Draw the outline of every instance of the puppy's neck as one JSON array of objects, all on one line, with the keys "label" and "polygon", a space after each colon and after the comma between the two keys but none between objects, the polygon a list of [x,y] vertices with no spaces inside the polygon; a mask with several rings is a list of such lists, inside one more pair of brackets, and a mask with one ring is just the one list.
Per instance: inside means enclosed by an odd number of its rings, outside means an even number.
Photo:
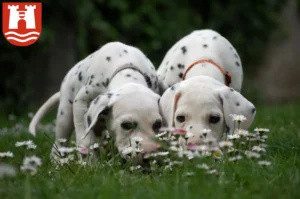
[{"label": "puppy's neck", "polygon": [[119,72],[114,76],[109,85],[109,90],[111,90],[119,88],[125,84],[128,83],[136,83],[144,85],[147,87],[147,82],[146,84],[145,78],[141,73],[135,70],[128,68],[129,69],[125,69]]},{"label": "puppy's neck", "polygon": [[192,77],[199,76],[208,76],[217,80],[224,84],[224,76],[220,70],[217,67],[210,63],[206,63],[205,61],[205,63],[201,63],[197,64],[190,69],[187,73],[185,79],[188,79]]}]

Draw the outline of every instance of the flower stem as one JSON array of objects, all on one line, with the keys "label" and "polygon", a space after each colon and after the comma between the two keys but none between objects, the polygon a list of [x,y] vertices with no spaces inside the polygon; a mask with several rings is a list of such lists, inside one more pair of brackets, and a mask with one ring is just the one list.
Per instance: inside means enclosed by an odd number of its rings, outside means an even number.
[{"label": "flower stem", "polygon": [[25,187],[25,199],[31,199],[31,189],[29,175],[30,174],[26,174]]}]

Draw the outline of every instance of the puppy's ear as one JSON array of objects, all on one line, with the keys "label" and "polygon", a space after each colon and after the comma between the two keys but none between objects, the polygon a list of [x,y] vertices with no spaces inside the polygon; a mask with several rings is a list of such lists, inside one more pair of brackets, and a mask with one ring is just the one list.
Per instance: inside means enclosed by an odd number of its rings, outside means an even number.
[{"label": "puppy's ear", "polygon": [[236,114],[245,116],[248,119],[240,124],[240,128],[246,129],[249,128],[254,118],[256,113],[255,106],[243,96],[238,92],[231,88],[225,87],[221,87],[223,88],[216,89],[216,92],[221,104],[223,108],[224,117],[227,127],[229,127],[229,132],[232,133],[233,131],[234,126],[234,122],[232,120],[231,114]]},{"label": "puppy's ear", "polygon": [[180,83],[178,83],[174,85],[166,90],[161,97],[159,103],[160,110],[164,121],[164,125],[168,127],[174,127],[174,116],[177,106],[178,101],[180,98],[182,93]]},{"label": "puppy's ear", "polygon": [[106,115],[116,100],[117,96],[113,93],[105,93],[107,94],[102,94],[98,96],[91,102],[88,110],[85,115],[85,130],[85,136],[95,125],[100,115]]}]

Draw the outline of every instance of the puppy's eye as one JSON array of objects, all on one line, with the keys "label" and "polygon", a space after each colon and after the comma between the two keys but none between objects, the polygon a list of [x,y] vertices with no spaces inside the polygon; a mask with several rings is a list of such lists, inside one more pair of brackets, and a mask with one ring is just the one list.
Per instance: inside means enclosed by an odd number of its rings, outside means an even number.
[{"label": "puppy's eye", "polygon": [[155,122],[152,127],[154,131],[154,132],[158,132],[159,130],[162,126],[162,122],[159,120],[155,121]]},{"label": "puppy's eye", "polygon": [[209,122],[214,124],[219,122],[220,120],[220,116],[216,115],[211,115],[209,118]]},{"label": "puppy's eye", "polygon": [[125,121],[127,122],[123,122],[122,121],[121,126],[123,130],[128,130],[135,129],[137,127],[137,123],[135,122],[131,122]]},{"label": "puppy's eye", "polygon": [[177,121],[181,123],[183,123],[185,120],[185,116],[183,115],[178,115],[176,118]]}]

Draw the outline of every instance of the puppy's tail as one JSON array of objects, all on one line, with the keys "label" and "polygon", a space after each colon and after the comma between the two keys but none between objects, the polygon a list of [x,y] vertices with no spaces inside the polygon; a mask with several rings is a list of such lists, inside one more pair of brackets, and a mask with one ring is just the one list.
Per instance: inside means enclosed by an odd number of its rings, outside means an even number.
[{"label": "puppy's tail", "polygon": [[54,94],[39,108],[39,109],[32,119],[29,126],[29,132],[34,135],[36,134],[36,127],[39,122],[43,117],[51,108],[57,104],[58,104],[60,96],[60,92],[58,92]]}]

